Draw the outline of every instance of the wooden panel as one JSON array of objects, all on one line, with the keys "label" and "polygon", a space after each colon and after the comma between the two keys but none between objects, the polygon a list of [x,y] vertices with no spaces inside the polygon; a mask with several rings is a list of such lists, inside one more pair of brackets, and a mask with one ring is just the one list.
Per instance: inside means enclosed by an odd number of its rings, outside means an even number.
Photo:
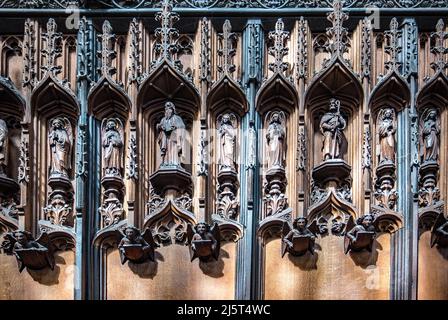
[{"label": "wooden panel", "polygon": [[26,269],[19,273],[16,260],[14,256],[10,256],[3,254],[0,255],[0,300],[67,300],[74,299],[74,252],[69,251],[55,253],[56,265],[54,271],[47,269],[36,271]]},{"label": "wooden panel", "polygon": [[220,256],[218,261],[213,261],[206,264],[202,263],[197,259],[190,263],[189,250],[187,246],[173,245],[156,249],[156,262],[149,262],[137,265],[131,263],[121,264],[117,249],[110,250],[107,255],[107,299],[119,300],[132,299],[150,300],[165,299],[196,299],[200,300],[221,299],[234,299],[235,283],[235,268],[236,244],[232,243],[223,244]]},{"label": "wooden panel", "polygon": [[430,239],[431,235],[430,232],[424,232],[419,241],[418,285],[418,299],[425,300],[448,300],[448,248],[440,249],[436,247],[430,249]]},{"label": "wooden panel", "polygon": [[343,237],[329,236],[318,239],[316,252],[313,256],[308,253],[301,257],[293,257],[287,254],[282,260],[280,252],[281,239],[271,240],[266,246],[265,299],[286,299],[295,300],[318,299],[389,299],[390,271],[390,237],[387,233],[380,236],[374,245],[374,250],[371,254],[367,251],[355,254],[344,254]]}]

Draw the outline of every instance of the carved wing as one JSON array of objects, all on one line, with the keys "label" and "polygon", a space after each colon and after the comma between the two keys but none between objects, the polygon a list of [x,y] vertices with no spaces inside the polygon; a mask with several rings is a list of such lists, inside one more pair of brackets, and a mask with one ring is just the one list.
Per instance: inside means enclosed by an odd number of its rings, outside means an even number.
[{"label": "carved wing", "polygon": [[54,270],[55,262],[54,253],[55,249],[53,244],[48,234],[49,233],[43,232],[36,241],[38,243],[48,249],[48,251],[45,257],[49,266],[50,266],[51,270]]},{"label": "carved wing", "polygon": [[186,240],[186,245],[192,244],[191,243],[192,239],[195,233],[195,231],[193,225],[190,223],[187,224],[186,234],[187,242]]},{"label": "carved wing", "polygon": [[142,234],[142,238],[153,248],[159,247],[159,244],[155,242],[154,238],[150,229],[148,228],[146,228]]},{"label": "carved wing", "polygon": [[446,222],[446,220],[443,214],[439,214],[437,218],[431,231],[431,247],[433,247],[438,241],[438,239],[440,236],[439,232],[436,230]]},{"label": "carved wing", "polygon": [[350,239],[347,234],[352,230],[355,226],[354,220],[352,216],[350,216],[347,222],[344,235],[344,251],[346,255],[350,250],[351,245],[351,243]]},{"label": "carved wing", "polygon": [[318,224],[316,219],[315,219],[307,226],[308,230],[309,230],[316,236],[320,233],[319,231]]},{"label": "carved wing", "polygon": [[213,252],[213,256],[215,260],[218,260],[220,251],[220,245],[221,239],[220,228],[217,222],[216,221],[212,227],[211,227],[210,231],[216,241],[216,246],[214,251]]},{"label": "carved wing", "polygon": [[292,227],[289,221],[284,221],[282,228],[281,235],[282,236],[281,247],[282,258],[283,258],[287,251],[287,245],[283,240],[288,234],[292,229]]},{"label": "carved wing", "polygon": [[1,249],[3,249],[6,254],[12,254],[14,246],[17,241],[17,239],[15,238],[13,233],[6,233],[4,237],[4,239],[1,244]]}]

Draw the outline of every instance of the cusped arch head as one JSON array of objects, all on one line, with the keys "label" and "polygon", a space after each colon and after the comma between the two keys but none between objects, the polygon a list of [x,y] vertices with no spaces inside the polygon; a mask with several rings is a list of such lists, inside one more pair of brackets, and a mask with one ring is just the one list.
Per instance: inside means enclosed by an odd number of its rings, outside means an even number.
[{"label": "cusped arch head", "polygon": [[194,113],[199,110],[200,102],[200,97],[198,92],[194,85],[189,81],[177,70],[168,61],[164,60],[157,66],[141,84],[137,96],[137,105],[139,109],[144,110],[155,106],[160,107],[167,101],[171,101],[176,105],[176,109],[182,109],[190,113]]},{"label": "cusped arch head", "polygon": [[403,78],[395,69],[380,80],[371,93],[369,101],[369,109],[373,115],[382,107],[386,105],[393,107],[396,111],[400,111],[409,103],[410,99],[410,91],[409,86],[404,78]]},{"label": "cusped arch head", "polygon": [[22,119],[25,111],[25,100],[9,78],[0,77],[0,113],[5,113],[5,115],[11,115],[18,119]]},{"label": "cusped arch head", "polygon": [[213,112],[218,113],[225,110],[227,111],[231,110],[236,113],[241,117],[246,113],[248,109],[248,105],[246,97],[244,93],[240,87],[232,78],[225,74],[221,79],[216,82],[211,88],[207,96],[207,105],[209,110]]},{"label": "cusped arch head", "polygon": [[190,212],[177,206],[174,201],[168,200],[163,207],[162,207],[145,219],[143,229],[149,228],[151,229],[158,221],[170,219],[174,220],[179,219],[185,222],[193,225],[197,225],[197,221],[194,215]]},{"label": "cusped arch head", "polygon": [[91,89],[88,95],[88,105],[89,113],[99,119],[104,118],[110,115],[120,115],[123,119],[127,118],[128,113],[131,107],[131,102],[125,91],[114,81],[107,76],[102,76],[98,81]]},{"label": "cusped arch head", "polygon": [[277,107],[289,113],[293,112],[298,104],[298,95],[292,83],[288,80],[280,73],[275,73],[272,77],[265,82],[260,88],[256,97],[256,106],[257,110],[260,114],[264,114],[268,111],[272,109],[273,107]]},{"label": "cusped arch head", "polygon": [[48,118],[64,113],[74,119],[78,117],[80,110],[78,101],[75,95],[71,89],[65,86],[51,73],[47,73],[41,81],[36,85],[31,94],[31,106],[33,111]]},{"label": "cusped arch head", "polygon": [[338,56],[335,56],[311,81],[305,95],[305,105],[311,112],[317,108],[321,108],[327,105],[330,98],[335,98],[341,101],[341,105],[348,106],[353,110],[359,109],[363,100],[363,91],[362,86],[358,78],[342,59]]},{"label": "cusped arch head", "polygon": [[310,222],[322,216],[331,216],[335,218],[339,216],[343,217],[346,221],[350,215],[355,221],[358,215],[356,208],[350,203],[343,200],[337,196],[333,190],[330,190],[327,194],[321,201],[309,207],[307,217]]},{"label": "cusped arch head", "polygon": [[448,106],[448,77],[442,71],[438,71],[429,81],[425,83],[418,93],[416,101],[418,110],[423,110],[426,106],[430,105],[435,106],[441,110]]}]

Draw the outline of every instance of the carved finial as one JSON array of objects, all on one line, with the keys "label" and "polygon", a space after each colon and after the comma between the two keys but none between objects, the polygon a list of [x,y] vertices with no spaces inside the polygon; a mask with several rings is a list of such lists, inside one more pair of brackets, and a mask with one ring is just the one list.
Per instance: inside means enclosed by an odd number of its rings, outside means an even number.
[{"label": "carved finial", "polygon": [[155,35],[158,41],[155,46],[155,50],[158,62],[164,59],[173,60],[173,54],[177,52],[177,46],[174,41],[178,36],[178,30],[175,28],[173,28],[174,23],[178,21],[179,17],[177,13],[172,12],[173,5],[170,0],[163,0],[162,5],[162,11],[156,14],[156,21],[160,21],[162,27],[155,29]]},{"label": "carved finial", "polygon": [[209,21],[204,17],[201,22],[201,45],[200,64],[199,69],[200,67],[200,77],[201,81],[211,82],[210,55],[210,36]]},{"label": "carved finial", "polygon": [[222,41],[222,45],[220,50],[218,50],[218,54],[222,57],[222,65],[218,66],[218,70],[221,74],[225,74],[229,75],[235,71],[235,66],[233,63],[233,58],[236,52],[233,46],[236,39],[235,33],[232,33],[232,28],[229,20],[225,20],[223,27],[223,33],[218,35]]},{"label": "carved finial", "polygon": [[298,39],[297,64],[296,79],[305,79],[306,81],[308,70],[308,57],[307,52],[308,38],[308,26],[305,20],[302,15],[298,23]]},{"label": "carved finial", "polygon": [[288,66],[288,62],[283,62],[283,57],[287,55],[289,49],[285,46],[286,42],[289,38],[289,32],[284,31],[284,24],[281,18],[277,20],[275,27],[275,31],[269,32],[269,39],[274,41],[273,46],[269,47],[269,54],[274,57],[274,62],[269,63],[269,69],[275,73],[281,73],[287,70]]},{"label": "carved finial", "polygon": [[115,60],[116,54],[114,47],[115,36],[112,32],[113,30],[111,25],[108,20],[105,20],[102,27],[102,34],[97,36],[101,41],[101,50],[99,51],[99,55],[101,59],[101,72],[103,76],[110,76],[116,73],[116,69],[111,65],[114,58]]},{"label": "carved finial", "polygon": [[130,35],[131,39],[130,44],[130,51],[129,56],[130,60],[129,71],[129,76],[128,80],[129,84],[138,82],[141,76],[142,69],[141,60],[141,50],[140,48],[141,32],[139,28],[139,23],[135,17],[130,24]]},{"label": "carved finial", "polygon": [[332,23],[332,27],[327,28],[327,34],[331,40],[327,47],[329,51],[332,55],[337,55],[342,56],[347,50],[347,45],[348,41],[347,30],[342,23],[348,19],[348,15],[342,11],[343,5],[341,0],[335,0],[333,3],[333,11],[327,15],[327,19]]},{"label": "carved finial", "polygon": [[388,62],[385,63],[387,71],[399,70],[398,69],[402,63],[398,61],[399,57],[398,56],[402,49],[400,44],[399,39],[402,33],[402,31],[398,29],[398,22],[396,18],[393,18],[390,23],[390,30],[384,32],[388,40],[388,44],[385,48],[386,53],[388,53],[390,58]]},{"label": "carved finial", "polygon": [[36,67],[36,60],[35,55],[36,51],[35,42],[36,37],[35,34],[35,30],[33,22],[28,18],[25,22],[24,30],[23,51],[24,62],[23,77],[23,86],[25,87],[30,86],[31,88],[35,85],[37,72]]},{"label": "carved finial", "polygon": [[370,79],[371,71],[371,32],[372,28],[370,20],[367,17],[362,20],[362,32],[361,55],[361,65],[362,77],[365,78]]},{"label": "carved finial", "polygon": [[61,32],[57,32],[57,27],[56,23],[54,19],[50,18],[47,24],[47,32],[42,34],[45,41],[44,49],[42,51],[42,55],[47,59],[41,68],[47,72],[51,72],[55,75],[60,74],[62,66],[57,66],[56,63],[57,58],[61,56],[62,52],[61,44],[62,36]]},{"label": "carved finial", "polygon": [[431,68],[437,71],[442,71],[447,68],[448,68],[448,64],[444,55],[448,53],[448,49],[444,43],[448,36],[448,32],[445,31],[445,25],[443,19],[439,19],[436,28],[436,32],[431,33],[431,38],[435,38],[435,46],[431,48],[431,52],[435,55],[435,61],[431,64]]}]

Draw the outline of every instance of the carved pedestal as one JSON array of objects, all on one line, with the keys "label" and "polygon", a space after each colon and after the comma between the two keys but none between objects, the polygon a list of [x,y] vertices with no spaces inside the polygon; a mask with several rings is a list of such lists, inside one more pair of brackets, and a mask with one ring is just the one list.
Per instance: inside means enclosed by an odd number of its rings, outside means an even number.
[{"label": "carved pedestal", "polygon": [[351,166],[341,159],[330,159],[323,162],[314,168],[312,174],[313,181],[312,200],[313,203],[319,203],[328,193],[331,190],[335,191],[338,197],[344,201],[351,202],[351,194],[350,185],[351,180],[350,176],[351,170]]},{"label": "carved pedestal", "polygon": [[191,175],[181,167],[177,166],[163,166],[149,177],[152,186],[157,194],[163,195],[167,195],[172,192],[180,194],[187,192],[187,193],[191,193]]},{"label": "carved pedestal", "polygon": [[264,196],[265,208],[265,215],[268,216],[280,214],[284,210],[288,207],[288,199],[284,193],[286,188],[286,183],[285,168],[270,168],[266,173],[265,198]]},{"label": "carved pedestal", "polygon": [[433,205],[440,200],[440,191],[437,185],[437,178],[439,167],[438,163],[435,161],[425,161],[421,166],[419,171],[420,175],[419,203],[420,207],[425,207]]},{"label": "carved pedestal", "polygon": [[124,194],[124,184],[121,176],[117,175],[106,175],[102,180],[102,184],[104,191],[103,204],[99,209],[102,219],[102,227],[108,227],[117,223],[122,220],[124,215],[124,211],[122,203]]},{"label": "carved pedestal", "polygon": [[73,227],[73,210],[72,206],[73,196],[73,190],[71,182],[66,176],[60,175],[62,176],[50,176],[48,183],[52,191],[49,196],[48,205],[44,209],[45,216],[45,220],[47,220],[53,225],[58,226]]},{"label": "carved pedestal", "polygon": [[390,161],[384,161],[378,165],[377,170],[376,168],[375,197],[379,206],[387,209],[394,210],[398,196],[396,190],[394,190],[395,180],[395,164]]},{"label": "carved pedestal", "polygon": [[226,219],[236,219],[238,216],[239,204],[236,195],[239,186],[238,181],[238,176],[236,172],[230,169],[221,171],[218,175],[218,180],[219,184],[218,191],[218,197],[217,214]]}]

